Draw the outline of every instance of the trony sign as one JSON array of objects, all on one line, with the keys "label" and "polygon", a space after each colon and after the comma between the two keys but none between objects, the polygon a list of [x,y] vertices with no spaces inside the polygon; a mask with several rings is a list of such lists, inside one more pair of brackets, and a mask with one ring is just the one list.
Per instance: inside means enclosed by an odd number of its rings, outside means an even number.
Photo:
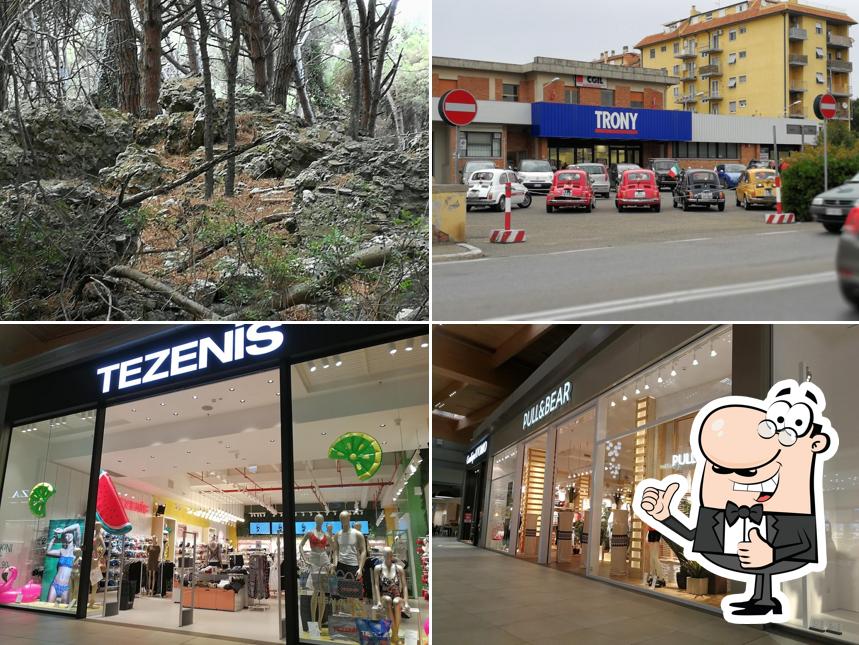
[{"label": "trony sign", "polygon": [[523,430],[528,429],[542,419],[558,409],[570,403],[572,390],[572,385],[568,380],[529,408],[524,414],[523,419]]},{"label": "trony sign", "polygon": [[612,112],[600,110],[595,112],[596,126],[594,132],[600,134],[638,134],[636,127],[639,115],[633,112]]},{"label": "trony sign", "polygon": [[531,103],[532,137],[552,138],[653,141],[667,141],[676,142],[692,140],[692,113],[683,111],[633,108],[622,108],[543,102]]},{"label": "trony sign", "polygon": [[251,324],[236,326],[225,331],[218,327],[210,327],[215,332],[206,333],[207,326],[202,327],[200,338],[171,347],[157,350],[128,360],[98,368],[97,373],[101,378],[101,393],[126,389],[209,368],[210,364],[226,364],[272,353],[283,346],[285,339],[281,324]]}]

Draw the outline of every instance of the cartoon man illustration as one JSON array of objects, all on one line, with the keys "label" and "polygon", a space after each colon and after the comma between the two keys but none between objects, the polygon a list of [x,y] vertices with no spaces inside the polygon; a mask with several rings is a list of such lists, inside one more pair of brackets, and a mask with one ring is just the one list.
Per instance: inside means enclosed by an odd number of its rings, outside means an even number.
[{"label": "cartoon man illustration", "polygon": [[688,518],[678,510],[678,504],[686,490],[687,480],[681,475],[671,475],[662,480],[646,479],[637,486],[632,505],[638,517],[650,525],[657,524],[666,535],[684,546],[685,555],[719,576],[746,582],[746,592],[725,597],[721,604],[725,620],[736,623],[784,622],[788,617],[786,596],[780,591],[780,582],[825,569],[826,563],[822,486],[823,462],[835,454],[839,436],[824,415],[825,396],[813,383],[788,380],[774,384],[765,400],[731,395],[711,402],[698,413],[692,425],[690,443],[696,462],[691,491],[691,512]]}]

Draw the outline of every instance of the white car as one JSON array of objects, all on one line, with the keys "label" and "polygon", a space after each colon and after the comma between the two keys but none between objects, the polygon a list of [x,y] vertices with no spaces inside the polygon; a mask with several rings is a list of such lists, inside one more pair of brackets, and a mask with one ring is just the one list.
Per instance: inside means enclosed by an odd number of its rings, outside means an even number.
[{"label": "white car", "polygon": [[506,183],[511,183],[511,206],[515,205],[521,208],[528,208],[531,203],[531,197],[524,185],[519,182],[514,172],[502,169],[489,169],[473,172],[469,178],[466,199],[466,210],[470,211],[473,207],[487,206],[499,211],[505,210],[505,203]]},{"label": "white car", "polygon": [[548,161],[542,160],[525,159],[521,161],[517,173],[521,182],[529,191],[537,193],[548,193],[552,185],[554,176],[554,170]]}]

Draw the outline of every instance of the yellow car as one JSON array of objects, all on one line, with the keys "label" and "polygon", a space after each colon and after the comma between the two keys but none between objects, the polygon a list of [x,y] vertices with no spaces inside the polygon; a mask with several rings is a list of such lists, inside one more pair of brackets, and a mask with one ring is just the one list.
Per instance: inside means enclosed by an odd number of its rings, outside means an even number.
[{"label": "yellow car", "polygon": [[746,210],[750,210],[752,206],[763,206],[774,207],[776,203],[776,191],[775,187],[776,171],[771,169],[761,168],[747,169],[741,174],[736,189],[736,206],[742,205]]}]

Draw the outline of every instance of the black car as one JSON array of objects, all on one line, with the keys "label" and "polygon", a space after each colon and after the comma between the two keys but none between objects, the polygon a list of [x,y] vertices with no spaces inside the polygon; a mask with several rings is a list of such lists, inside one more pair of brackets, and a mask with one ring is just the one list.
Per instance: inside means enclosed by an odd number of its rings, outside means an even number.
[{"label": "black car", "polygon": [[718,174],[712,170],[698,169],[689,169],[683,173],[674,191],[673,198],[674,208],[682,207],[684,211],[689,211],[693,207],[705,207],[716,206],[720,212],[725,210],[725,194],[722,188]]},{"label": "black car", "polygon": [[660,158],[650,160],[649,168],[655,172],[657,185],[660,190],[667,187],[673,190],[677,185],[679,178],[679,172],[676,170],[680,168],[679,164],[675,159]]}]

